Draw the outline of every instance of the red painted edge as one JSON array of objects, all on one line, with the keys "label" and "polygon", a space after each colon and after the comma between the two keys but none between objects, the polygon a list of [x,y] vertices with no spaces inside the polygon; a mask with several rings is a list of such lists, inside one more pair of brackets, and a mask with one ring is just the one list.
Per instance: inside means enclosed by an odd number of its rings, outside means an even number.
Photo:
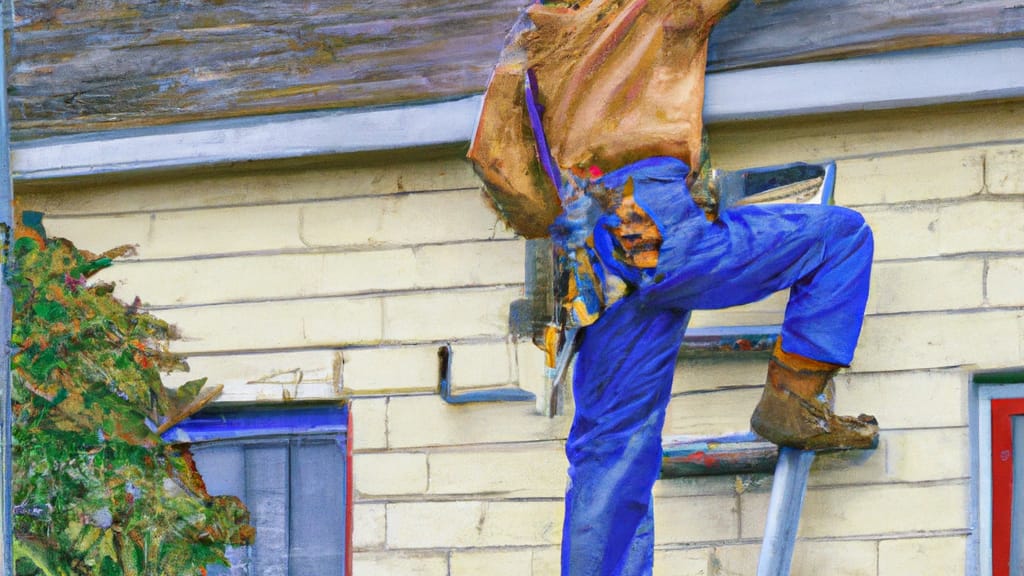
[{"label": "red painted edge", "polygon": [[345,568],[344,573],[348,576],[352,576],[353,554],[353,465],[353,418],[350,404],[347,414],[348,418],[346,436],[346,505],[346,526],[345,528],[346,540]]},{"label": "red painted edge", "polygon": [[1013,492],[1013,416],[1024,415],[1024,399],[1020,398],[996,399],[991,401],[992,429],[991,447],[992,451],[992,542],[993,576],[1009,576],[1011,548]]}]

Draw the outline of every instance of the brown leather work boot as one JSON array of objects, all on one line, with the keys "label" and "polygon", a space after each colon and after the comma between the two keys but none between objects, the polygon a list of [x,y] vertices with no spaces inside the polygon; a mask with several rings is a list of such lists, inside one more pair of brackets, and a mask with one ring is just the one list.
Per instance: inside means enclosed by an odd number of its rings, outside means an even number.
[{"label": "brown leather work boot", "polygon": [[767,380],[762,397],[751,418],[751,427],[760,436],[778,445],[814,451],[877,448],[879,428],[874,416],[862,415],[855,417],[834,415],[834,387],[833,376],[840,367],[782,351],[780,338],[769,362]]}]

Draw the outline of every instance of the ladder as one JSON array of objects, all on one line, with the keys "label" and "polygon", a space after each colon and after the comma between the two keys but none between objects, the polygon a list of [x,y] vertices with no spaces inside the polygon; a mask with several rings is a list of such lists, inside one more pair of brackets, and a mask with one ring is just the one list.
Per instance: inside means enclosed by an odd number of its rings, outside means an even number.
[{"label": "ladder", "polygon": [[810,469],[815,457],[815,452],[786,447],[781,447],[779,452],[770,499],[767,520],[758,565],[757,576],[789,576],[794,547]]},{"label": "ladder", "polygon": [[811,468],[817,452],[778,446],[750,432],[714,437],[681,436],[669,437],[663,446],[662,478],[677,478],[694,476],[719,475],[766,474],[774,470],[774,478],[756,576],[789,576],[803,504]]}]

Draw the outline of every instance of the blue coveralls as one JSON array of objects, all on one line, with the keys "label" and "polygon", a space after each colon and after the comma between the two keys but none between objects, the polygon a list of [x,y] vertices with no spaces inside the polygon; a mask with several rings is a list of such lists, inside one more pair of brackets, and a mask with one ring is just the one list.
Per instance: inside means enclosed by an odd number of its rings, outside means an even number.
[{"label": "blue coveralls", "polygon": [[575,417],[565,449],[570,463],[562,547],[562,576],[650,575],[653,562],[652,486],[660,474],[662,454],[661,433],[670,396],[675,364],[690,310],[723,308],[753,302],[785,288],[792,289],[781,329],[786,351],[844,366],[851,362],[866,304],[873,247],[871,231],[858,213],[841,207],[787,204],[740,207],[724,211],[711,223],[690,196],[685,183],[689,168],[675,158],[650,158],[607,174],[595,181],[610,189],[620,189],[632,178],[636,202],[653,218],[663,238],[657,268],[643,270],[629,267],[612,257],[614,241],[608,229],[613,216],[605,214],[593,229],[593,248],[599,260],[599,274],[614,274],[636,287],[634,291],[605,309],[595,323],[583,329],[573,382]]}]

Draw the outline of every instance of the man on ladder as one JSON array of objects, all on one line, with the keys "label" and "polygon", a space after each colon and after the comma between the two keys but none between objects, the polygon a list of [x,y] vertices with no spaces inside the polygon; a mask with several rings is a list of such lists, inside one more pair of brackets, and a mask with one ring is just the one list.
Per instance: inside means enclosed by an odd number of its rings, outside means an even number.
[{"label": "man on ladder", "polygon": [[562,548],[562,574],[583,576],[651,574],[653,558],[652,488],[661,467],[661,434],[677,356],[690,310],[723,308],[756,301],[784,288],[791,291],[780,339],[771,358],[764,393],[750,421],[755,432],[781,446],[810,450],[871,447],[877,442],[878,424],[871,416],[841,417],[832,411],[832,374],[852,360],[867,298],[872,252],[872,234],[860,215],[842,207],[786,204],[717,210],[713,195],[706,194],[702,115],[708,39],[712,27],[738,0],[582,0],[532,4],[515,27],[489,86],[470,154],[501,215],[525,237],[552,235],[564,293],[556,329],[548,335],[549,367],[557,371],[558,346],[578,347],[573,386],[576,416],[565,447],[570,465]]}]

